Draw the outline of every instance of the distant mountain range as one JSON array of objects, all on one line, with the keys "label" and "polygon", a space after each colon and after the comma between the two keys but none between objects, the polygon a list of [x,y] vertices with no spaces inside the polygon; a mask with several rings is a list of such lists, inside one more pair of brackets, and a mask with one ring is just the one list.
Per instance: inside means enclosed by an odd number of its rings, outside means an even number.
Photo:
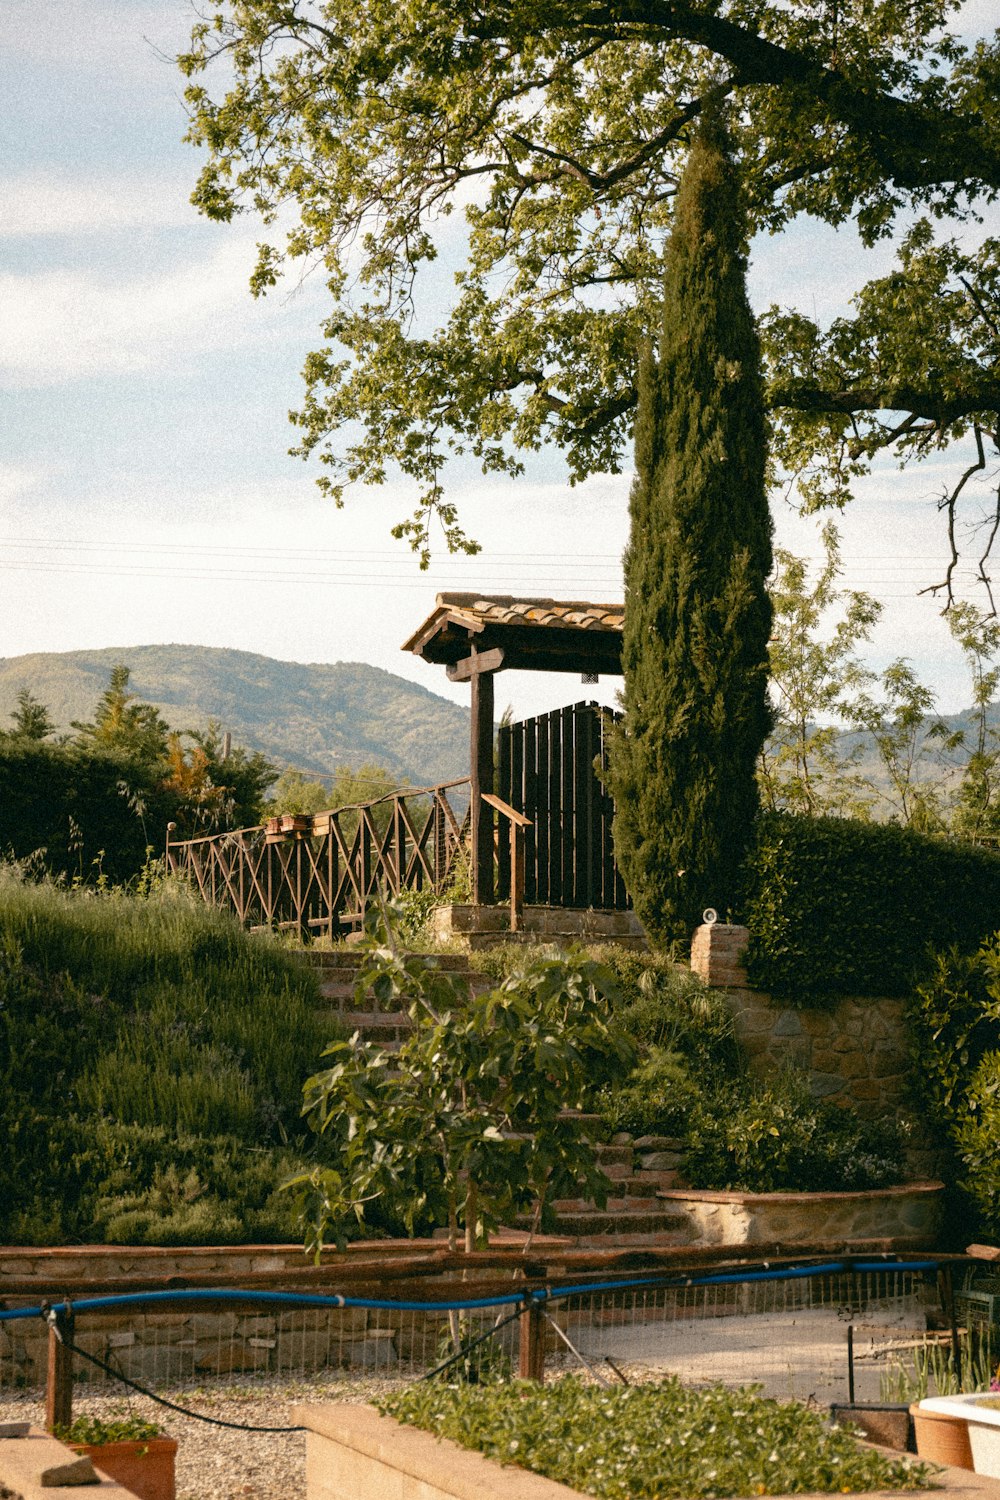
[{"label": "distant mountain range", "polygon": [[0,658],[0,727],[7,727],[20,690],[27,688],[48,708],[60,731],[68,731],[72,721],[90,721],[116,663],[130,667],[130,686],[139,698],[156,706],[173,729],[203,729],[212,718],[232,733],[234,743],[264,753],[282,769],[289,764],[311,775],[328,776],[340,767],[375,762],[414,785],[431,785],[468,774],[469,711],[390,672],[362,663],[300,664],[236,650],[183,645],[145,645]]}]

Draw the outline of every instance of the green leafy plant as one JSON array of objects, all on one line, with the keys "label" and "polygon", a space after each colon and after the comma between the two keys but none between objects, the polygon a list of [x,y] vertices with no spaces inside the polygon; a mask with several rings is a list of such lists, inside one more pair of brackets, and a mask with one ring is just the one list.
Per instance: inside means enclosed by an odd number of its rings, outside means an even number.
[{"label": "green leafy plant", "polygon": [[906,1352],[892,1352],[880,1377],[880,1400],[899,1404],[916,1402],[932,1395],[950,1395],[988,1390],[998,1367],[990,1336],[984,1338],[968,1329],[960,1333],[959,1354],[959,1375],[952,1346],[934,1342],[926,1342]]},{"label": "green leafy plant", "polygon": [[414,1030],[394,1055],[356,1036],[327,1048],[330,1066],[305,1083],[305,1112],[336,1166],[318,1166],[290,1181],[308,1229],[307,1247],[318,1254],[327,1235],[341,1239],[351,1218],[363,1221],[373,1203],[395,1210],[409,1233],[430,1225],[447,1227],[450,1247],[457,1248],[460,1230],[470,1251],[495,1227],[534,1203],[539,1223],[549,1199],[582,1193],[605,1203],[609,1184],[596,1165],[594,1151],[562,1108],[581,1103],[594,1073],[623,1068],[632,1053],[627,1041],[610,1023],[612,975],[582,955],[526,957],[523,968],[486,995],[470,994],[465,982],[422,956],[401,952],[384,933],[357,981],[359,997],[370,988],[380,1003],[408,1009]]},{"label": "green leafy plant", "polygon": [[850,1110],[812,1099],[803,1078],[789,1072],[771,1083],[746,1085],[697,1104],[689,1120],[682,1170],[694,1188],[736,1189],[753,1192],[863,1190],[901,1182],[905,1169],[904,1156],[905,1128],[896,1121],[863,1122]]},{"label": "green leafy plant", "polygon": [[54,1427],[54,1435],[63,1442],[96,1446],[128,1441],[146,1441],[162,1436],[163,1428],[158,1424],[129,1414],[106,1419],[97,1416],[79,1415],[71,1424]]},{"label": "green leafy plant", "polygon": [[606,1389],[569,1378],[542,1387],[519,1383],[497,1386],[418,1384],[378,1402],[380,1411],[477,1451],[501,1464],[516,1464],[603,1500],[714,1500],[726,1496],[923,1488],[931,1481],[926,1466],[861,1447],[843,1428],[828,1429],[818,1412],[762,1397],[755,1388],[735,1390],[716,1385],[694,1391],[672,1377],[658,1383]]}]

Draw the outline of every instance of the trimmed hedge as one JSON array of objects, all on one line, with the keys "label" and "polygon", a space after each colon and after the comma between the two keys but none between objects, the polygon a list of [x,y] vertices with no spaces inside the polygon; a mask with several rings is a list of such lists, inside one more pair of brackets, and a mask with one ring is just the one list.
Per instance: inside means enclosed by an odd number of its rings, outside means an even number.
[{"label": "trimmed hedge", "polygon": [[1000,854],[966,844],[928,837],[897,826],[840,819],[771,814],[761,818],[756,849],[747,864],[744,915],[750,934],[746,965],[751,985],[789,1001],[805,1004],[840,995],[903,997],[911,992],[915,977],[928,966],[930,950],[954,947],[968,954],[1000,927]]},{"label": "trimmed hedge", "polygon": [[48,873],[91,880],[97,867],[113,883],[127,881],[143,867],[148,844],[161,853],[167,822],[176,815],[178,797],[158,787],[164,769],[113,751],[13,738],[0,739],[0,856],[24,860],[43,851],[42,861]]}]

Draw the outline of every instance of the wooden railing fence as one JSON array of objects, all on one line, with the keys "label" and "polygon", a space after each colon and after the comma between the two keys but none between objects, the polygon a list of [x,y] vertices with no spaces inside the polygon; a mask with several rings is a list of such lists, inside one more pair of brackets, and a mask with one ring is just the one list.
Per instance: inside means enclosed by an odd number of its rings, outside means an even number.
[{"label": "wooden railing fence", "polygon": [[343,929],[359,926],[368,903],[381,891],[395,896],[405,889],[443,890],[466,852],[469,822],[467,777],[431,788],[403,790],[374,801],[312,815],[285,815],[259,827],[175,842],[168,828],[166,858],[168,870],[187,877],[208,903],[230,906],[246,926],[295,930],[303,937],[340,936]]}]

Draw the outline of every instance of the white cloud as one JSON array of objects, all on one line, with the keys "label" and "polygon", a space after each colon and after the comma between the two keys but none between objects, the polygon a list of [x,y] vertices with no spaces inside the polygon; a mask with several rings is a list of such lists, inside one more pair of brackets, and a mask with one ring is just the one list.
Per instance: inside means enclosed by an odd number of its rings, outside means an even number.
[{"label": "white cloud", "polygon": [[42,387],[82,377],[154,368],[172,355],[245,344],[271,331],[273,325],[289,323],[287,301],[253,302],[246,286],[253,253],[247,237],[231,235],[224,243],[177,269],[117,281],[90,271],[62,270],[0,276],[0,381],[9,386]]},{"label": "white cloud", "polygon": [[81,235],[192,225],[198,216],[189,199],[194,175],[182,181],[162,177],[98,175],[86,181],[53,171],[35,175],[23,174],[0,181],[0,199],[4,206],[0,222],[0,237]]},{"label": "white cloud", "polygon": [[84,0],[17,0],[4,8],[4,41],[6,55],[27,64],[49,68],[60,59],[76,74],[89,70],[107,82],[155,82],[169,74],[173,85],[179,79],[170,58],[188,43],[195,12],[180,5],[164,5],[142,0],[113,0],[105,5]]},{"label": "white cloud", "polygon": [[38,489],[48,475],[46,469],[14,464],[0,464],[0,506],[12,506],[24,496]]}]

